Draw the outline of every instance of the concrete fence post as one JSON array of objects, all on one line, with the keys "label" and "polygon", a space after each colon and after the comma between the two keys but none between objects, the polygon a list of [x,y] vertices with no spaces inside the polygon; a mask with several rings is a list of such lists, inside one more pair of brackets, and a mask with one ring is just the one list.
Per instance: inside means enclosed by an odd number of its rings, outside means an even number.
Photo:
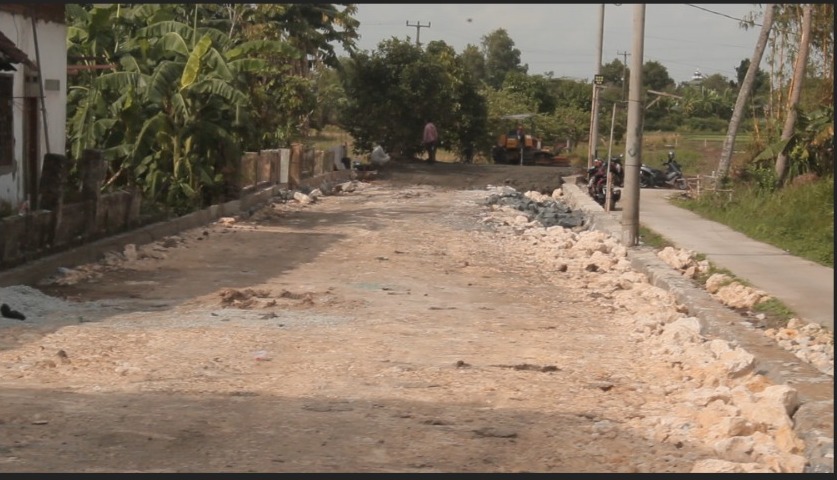
[{"label": "concrete fence post", "polygon": [[290,149],[283,148],[279,150],[279,184],[288,184],[289,180],[289,173],[291,153]]},{"label": "concrete fence post", "polygon": [[258,168],[257,180],[256,184],[260,185],[271,182],[271,155],[270,151],[261,150],[257,156]]},{"label": "concrete fence post", "polygon": [[291,150],[289,166],[288,179],[289,187],[293,189],[298,188],[301,183],[302,177],[303,149],[303,145],[299,143],[295,143],[291,145]]},{"label": "concrete fence post", "polygon": [[85,210],[86,225],[85,232],[87,236],[94,236],[98,234],[99,230],[99,225],[98,218],[102,209],[100,204],[101,198],[100,188],[105,174],[105,164],[102,151],[88,149],[83,151],[81,165],[82,186],[81,195]]},{"label": "concrete fence post", "polygon": [[67,159],[64,155],[49,153],[44,156],[39,187],[39,197],[37,206],[37,210],[47,210],[51,212],[49,231],[46,234],[46,241],[48,245],[54,246],[57,233],[61,225],[64,189],[67,177],[68,163]]}]

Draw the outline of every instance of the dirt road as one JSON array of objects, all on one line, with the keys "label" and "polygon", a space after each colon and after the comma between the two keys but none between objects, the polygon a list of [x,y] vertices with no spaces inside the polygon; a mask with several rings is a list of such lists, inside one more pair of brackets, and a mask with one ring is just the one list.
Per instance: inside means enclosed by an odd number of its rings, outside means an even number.
[{"label": "dirt road", "polygon": [[[597,234],[532,228],[518,213],[484,206],[488,183],[550,193],[561,184],[555,167],[455,167],[408,164],[348,193],[320,197],[314,204],[274,202],[249,217],[221,221],[154,244],[109,254],[105,262],[68,269],[39,285],[5,290],[28,315],[26,322],[2,319],[0,331],[0,472],[611,472],[802,471],[799,440],[769,419],[742,418],[741,391],[754,403],[771,387],[758,374],[720,369],[685,332],[678,333],[674,347],[652,338],[681,314],[672,298],[631,271],[617,242]],[[760,434],[755,449],[717,447],[720,439]]]}]

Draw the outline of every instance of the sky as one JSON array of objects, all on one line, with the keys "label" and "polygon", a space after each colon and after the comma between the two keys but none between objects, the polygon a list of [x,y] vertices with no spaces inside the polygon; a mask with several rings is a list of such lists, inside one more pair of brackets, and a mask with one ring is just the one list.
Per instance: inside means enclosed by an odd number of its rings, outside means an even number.
[{"label": "sky", "polygon": [[[379,42],[394,37],[415,42],[417,37],[421,44],[442,39],[460,54],[468,43],[479,47],[483,36],[503,27],[521,53],[521,64],[528,64],[530,74],[544,74],[551,71],[556,78],[563,77],[590,81],[595,73],[599,36],[601,4],[360,4],[354,17],[360,22],[358,49],[375,51]],[[763,12],[758,4],[646,4],[642,62],[656,61],[665,66],[673,80],[678,83],[690,80],[697,70],[706,76],[718,73],[734,81],[737,76],[735,69],[742,60],[752,56],[760,30],[759,26],[745,30],[739,26],[739,20],[751,12]],[[633,61],[635,4],[605,4],[602,50],[602,65],[617,59],[627,61],[629,68]]]}]

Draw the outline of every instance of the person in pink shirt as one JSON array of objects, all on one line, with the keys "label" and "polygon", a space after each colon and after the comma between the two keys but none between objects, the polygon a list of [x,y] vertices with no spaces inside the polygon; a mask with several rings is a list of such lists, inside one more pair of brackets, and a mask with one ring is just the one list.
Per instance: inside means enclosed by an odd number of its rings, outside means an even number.
[{"label": "person in pink shirt", "polygon": [[422,142],[428,154],[428,163],[435,163],[436,159],[436,153],[438,138],[438,133],[436,127],[429,118],[424,127],[423,134],[423,138]]}]

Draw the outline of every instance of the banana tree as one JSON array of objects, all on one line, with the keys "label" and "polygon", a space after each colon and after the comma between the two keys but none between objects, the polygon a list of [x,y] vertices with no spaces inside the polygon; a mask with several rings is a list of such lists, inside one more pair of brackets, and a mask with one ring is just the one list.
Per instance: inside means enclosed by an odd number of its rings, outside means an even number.
[{"label": "banana tree", "polygon": [[149,52],[156,57],[169,57],[159,62],[149,76],[143,99],[147,116],[133,144],[127,160],[145,189],[153,197],[164,193],[167,204],[189,209],[201,205],[203,188],[210,190],[223,180],[221,171],[231,160],[240,156],[240,137],[246,125],[247,96],[236,86],[236,67],[256,68],[257,63],[240,62],[231,68],[227,60],[215,46],[223,47],[228,44],[224,33],[213,29],[205,29],[200,38],[196,38],[199,32],[185,25],[170,21],[150,26],[140,31],[138,39],[152,39]]},{"label": "banana tree", "polygon": [[[89,70],[71,78],[68,95],[68,135],[70,156],[78,160],[84,148],[104,149],[109,162],[108,186],[138,185],[152,198],[187,210],[221,187],[221,173],[235,174],[243,146],[263,148],[262,140],[274,146],[300,132],[301,121],[316,108],[316,96],[312,94],[312,79],[292,74],[293,63],[303,52],[293,47],[291,41],[306,48],[329,52],[329,40],[351,43],[356,25],[349,16],[354,7],[337,8],[325,4],[311,10],[307,6],[246,4],[239,6],[207,4],[74,4],[67,7],[68,51],[80,60],[115,65],[112,71]],[[281,16],[289,9],[295,10],[295,15]],[[305,24],[291,25],[292,21],[305,19]]]},{"label": "banana tree", "polygon": [[120,13],[128,34],[110,45],[110,53],[119,59],[118,71],[98,75],[88,86],[75,86],[70,95],[77,101],[70,123],[71,150],[76,159],[84,148],[104,148],[110,163],[109,185],[139,185],[151,199],[163,201],[177,209],[187,210],[200,206],[206,193],[216,188],[222,179],[220,172],[240,157],[241,136],[246,130],[248,97],[239,89],[241,75],[261,67],[262,63],[238,52],[235,60],[230,61],[225,55],[235,45],[224,32],[209,27],[197,27],[197,16],[193,17],[195,27],[173,19],[180,14],[174,7],[150,8],[143,6],[133,10],[127,8]]},{"label": "banana tree", "polygon": [[785,139],[780,137],[775,141],[767,146],[754,160],[757,166],[764,169],[769,169],[771,163],[783,152],[787,152],[788,159],[787,178],[792,178],[807,173],[814,173],[820,176],[834,175],[834,106],[827,106],[810,113],[802,111],[798,113],[798,121],[795,129],[791,136]]}]

